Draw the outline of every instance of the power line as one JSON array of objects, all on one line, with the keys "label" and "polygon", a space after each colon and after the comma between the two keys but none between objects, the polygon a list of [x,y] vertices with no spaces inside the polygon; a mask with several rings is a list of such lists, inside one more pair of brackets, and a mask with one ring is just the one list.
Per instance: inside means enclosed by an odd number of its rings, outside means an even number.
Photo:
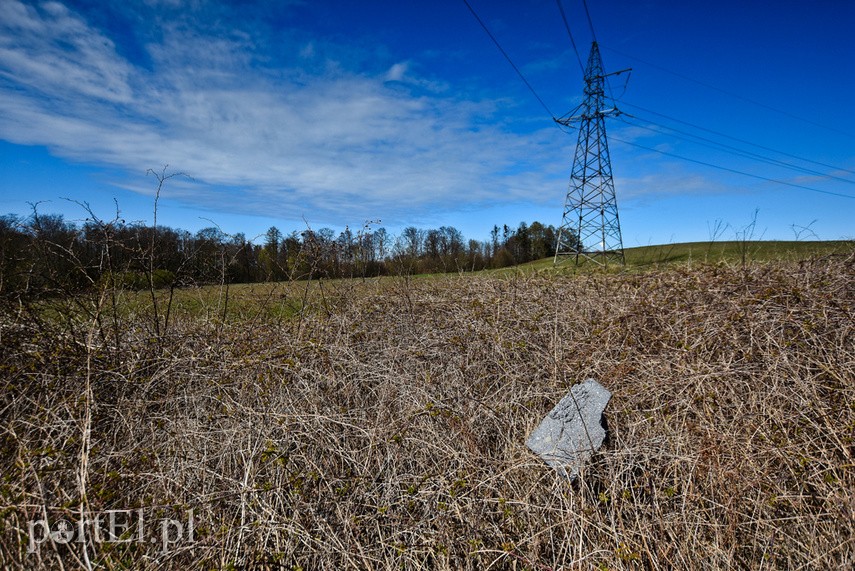
[{"label": "power line", "polygon": [[701,126],[679,119],[636,105],[623,101],[622,105],[636,109],[694,128],[758,148],[809,163],[844,172],[855,174],[855,171],[834,165],[832,165],[809,159],[783,151],[762,145]]},{"label": "power line", "polygon": [[604,46],[606,50],[634,60],[685,80],[719,92],[746,102],[809,124],[853,138],[855,138],[855,135],[814,121],[794,114],[788,111],[777,108],[767,104],[718,87],[703,81],[692,78],[683,74],[644,60],[607,46]]},{"label": "power line", "polygon": [[[586,0],[582,0],[583,2],[585,12],[590,32],[592,37],[593,43],[598,44],[589,9]],[[609,99],[615,100],[611,86],[609,78],[609,74],[605,74],[605,85],[609,92]],[[627,84],[629,79],[627,76]],[[624,91],[625,93],[625,86]]]},{"label": "power line", "polygon": [[467,0],[462,0],[471,13],[505,58],[515,71],[519,77],[551,118],[554,118],[555,116],[534,89],[511,59],[510,57],[484,23]]},{"label": "power line", "polygon": [[560,12],[565,28],[570,39],[571,44],[575,53],[576,57],[583,75],[584,76],[585,72],[585,68],[573,37],[561,0],[556,0],[556,3]]},{"label": "power line", "polygon": [[[806,186],[770,178],[659,150],[611,136],[609,138],[622,143],[682,160],[761,180],[804,190],[846,198],[855,198],[855,196],[812,188]],[[774,149],[674,118],[639,106],[624,102],[623,104],[691,127],[759,148],[810,163],[855,174],[854,171],[808,159]],[[525,77],[468,1],[462,0],[473,16],[525,85],[551,118],[555,116]],[[758,155],[691,134],[685,133],[689,136],[708,141],[721,147],[730,148],[747,157],[753,155],[763,162],[773,162],[796,169],[849,182],[854,182],[847,179],[821,173]],[[556,0],[573,47],[580,64],[581,60],[560,0]],[[762,104],[690,78],[681,76],[686,79],[762,106]],[[596,44],[596,37],[586,0],[583,2],[590,30]],[[625,54],[621,54],[675,75],[679,74]],[[681,131],[662,125],[660,126],[677,132]],[[786,114],[788,113],[770,107],[770,109]],[[793,115],[797,120],[810,121]],[[610,49],[619,54],[618,50]],[[826,126],[815,124],[821,127]]]},{"label": "power line", "polygon": [[586,0],[583,0],[583,3],[592,38],[594,42],[597,42],[596,36],[590,15],[590,14]]},{"label": "power line", "polygon": [[610,135],[610,139],[629,145],[668,156],[694,163],[729,172],[761,180],[810,191],[825,194],[846,198],[855,199],[855,196],[818,189],[784,181],[773,179],[742,171],[691,158],[631,142]]},{"label": "power line", "polygon": [[[742,157],[804,173],[837,180],[851,184],[855,184],[853,180],[818,171],[769,157],[729,145],[704,137],[657,123],[648,119],[631,115],[626,113],[621,113],[621,121],[629,125],[682,140]],[[622,117],[628,117],[645,121],[662,128],[685,136],[673,135],[669,134],[660,129],[655,129],[649,126],[627,121]]]}]

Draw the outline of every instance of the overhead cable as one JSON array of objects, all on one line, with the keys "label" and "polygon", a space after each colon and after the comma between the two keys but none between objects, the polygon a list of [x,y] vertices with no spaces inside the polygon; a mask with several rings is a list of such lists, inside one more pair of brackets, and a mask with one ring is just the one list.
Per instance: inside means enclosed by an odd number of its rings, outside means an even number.
[{"label": "overhead cable", "polygon": [[[855,180],[845,178],[811,169],[742,149],[665,125],[654,122],[642,117],[636,117],[626,113],[622,113],[620,119],[625,124],[682,140],[742,157],[804,173],[837,180],[851,184],[855,184]],[[661,128],[656,129],[649,126],[625,120],[625,117],[641,120]],[[666,133],[663,129],[680,134],[676,135]]]},{"label": "overhead cable", "polygon": [[855,199],[855,195],[850,195],[829,191],[822,190],[797,184],[770,178],[730,168],[668,152],[618,138],[611,135],[608,139],[613,140],[629,145],[675,158],[717,169],[749,177],[765,181],[809,191],[846,198]]},{"label": "overhead cable", "polygon": [[797,115],[785,110],[777,108],[767,104],[721,88],[706,82],[692,78],[681,73],[666,68],[607,46],[601,46],[607,50],[620,55],[634,60],[685,80],[719,92],[740,100],[815,126],[844,135],[851,138],[855,138],[853,134]]},{"label": "overhead cable", "polygon": [[592,22],[590,14],[586,0],[582,0],[589,25],[589,27],[593,41],[595,42],[597,41],[596,36]]},{"label": "overhead cable", "polygon": [[654,111],[622,100],[622,106],[626,106],[636,109],[697,129],[758,148],[780,154],[788,157],[836,170],[855,174],[855,171],[841,167],[809,159],[783,151],[762,145],[698,125]]},{"label": "overhead cable", "polygon": [[560,12],[564,25],[568,35],[575,54],[581,70],[583,75],[585,75],[585,68],[581,58],[574,39],[562,4],[561,0],[556,0],[556,3]]},{"label": "overhead cable", "polygon": [[540,104],[544,108],[551,118],[555,116],[534,89],[511,59],[510,57],[484,23],[467,0],[462,0],[473,16],[481,26],[520,78]]}]

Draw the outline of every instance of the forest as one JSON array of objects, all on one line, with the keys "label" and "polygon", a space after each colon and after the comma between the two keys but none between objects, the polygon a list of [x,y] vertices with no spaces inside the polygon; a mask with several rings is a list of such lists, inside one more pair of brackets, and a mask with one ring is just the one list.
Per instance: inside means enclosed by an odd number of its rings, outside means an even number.
[{"label": "forest", "polygon": [[398,235],[391,235],[385,228],[369,222],[355,231],[348,227],[337,235],[331,228],[296,230],[287,235],[274,226],[254,240],[242,233],[227,234],[215,225],[193,233],[180,229],[119,219],[103,220],[92,214],[81,223],[71,222],[56,214],[35,213],[25,218],[10,214],[0,217],[0,295],[68,294],[105,280],[128,289],[160,288],[223,283],[248,283],[319,278],[363,278],[387,275],[469,272],[520,264],[554,255],[557,228],[537,222],[522,222],[516,227],[494,225],[489,240],[465,239],[462,233],[451,225],[429,230],[408,226]]}]

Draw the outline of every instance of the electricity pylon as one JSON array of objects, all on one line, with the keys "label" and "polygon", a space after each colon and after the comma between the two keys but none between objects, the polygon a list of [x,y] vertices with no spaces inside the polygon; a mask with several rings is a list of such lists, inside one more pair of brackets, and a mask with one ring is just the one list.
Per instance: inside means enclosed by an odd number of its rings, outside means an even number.
[{"label": "electricity pylon", "polygon": [[610,260],[625,264],[624,254],[605,126],[605,117],[619,115],[620,111],[615,107],[604,109],[604,83],[606,77],[631,71],[627,69],[609,74],[604,74],[598,43],[593,41],[585,72],[585,101],[572,112],[570,117],[555,119],[558,123],[567,126],[578,124],[579,132],[571,174],[569,189],[567,194],[556,246],[555,264],[563,257],[573,257],[578,266],[581,256],[603,265],[608,265]]}]

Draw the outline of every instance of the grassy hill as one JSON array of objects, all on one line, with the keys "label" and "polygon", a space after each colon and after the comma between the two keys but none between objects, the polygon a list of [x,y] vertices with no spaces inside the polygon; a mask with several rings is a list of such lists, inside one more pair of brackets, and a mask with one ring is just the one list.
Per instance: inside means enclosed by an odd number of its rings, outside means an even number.
[{"label": "grassy hill", "polygon": [[[719,242],[697,242],[635,247],[625,249],[626,269],[641,269],[676,263],[718,263],[739,264],[753,262],[761,262],[798,261],[838,254],[844,255],[855,251],[855,241],[723,241]],[[552,257],[517,266],[522,270],[566,270],[575,266],[572,258],[564,259],[556,266]],[[584,262],[579,268],[595,269],[599,266],[590,262]]]}]

